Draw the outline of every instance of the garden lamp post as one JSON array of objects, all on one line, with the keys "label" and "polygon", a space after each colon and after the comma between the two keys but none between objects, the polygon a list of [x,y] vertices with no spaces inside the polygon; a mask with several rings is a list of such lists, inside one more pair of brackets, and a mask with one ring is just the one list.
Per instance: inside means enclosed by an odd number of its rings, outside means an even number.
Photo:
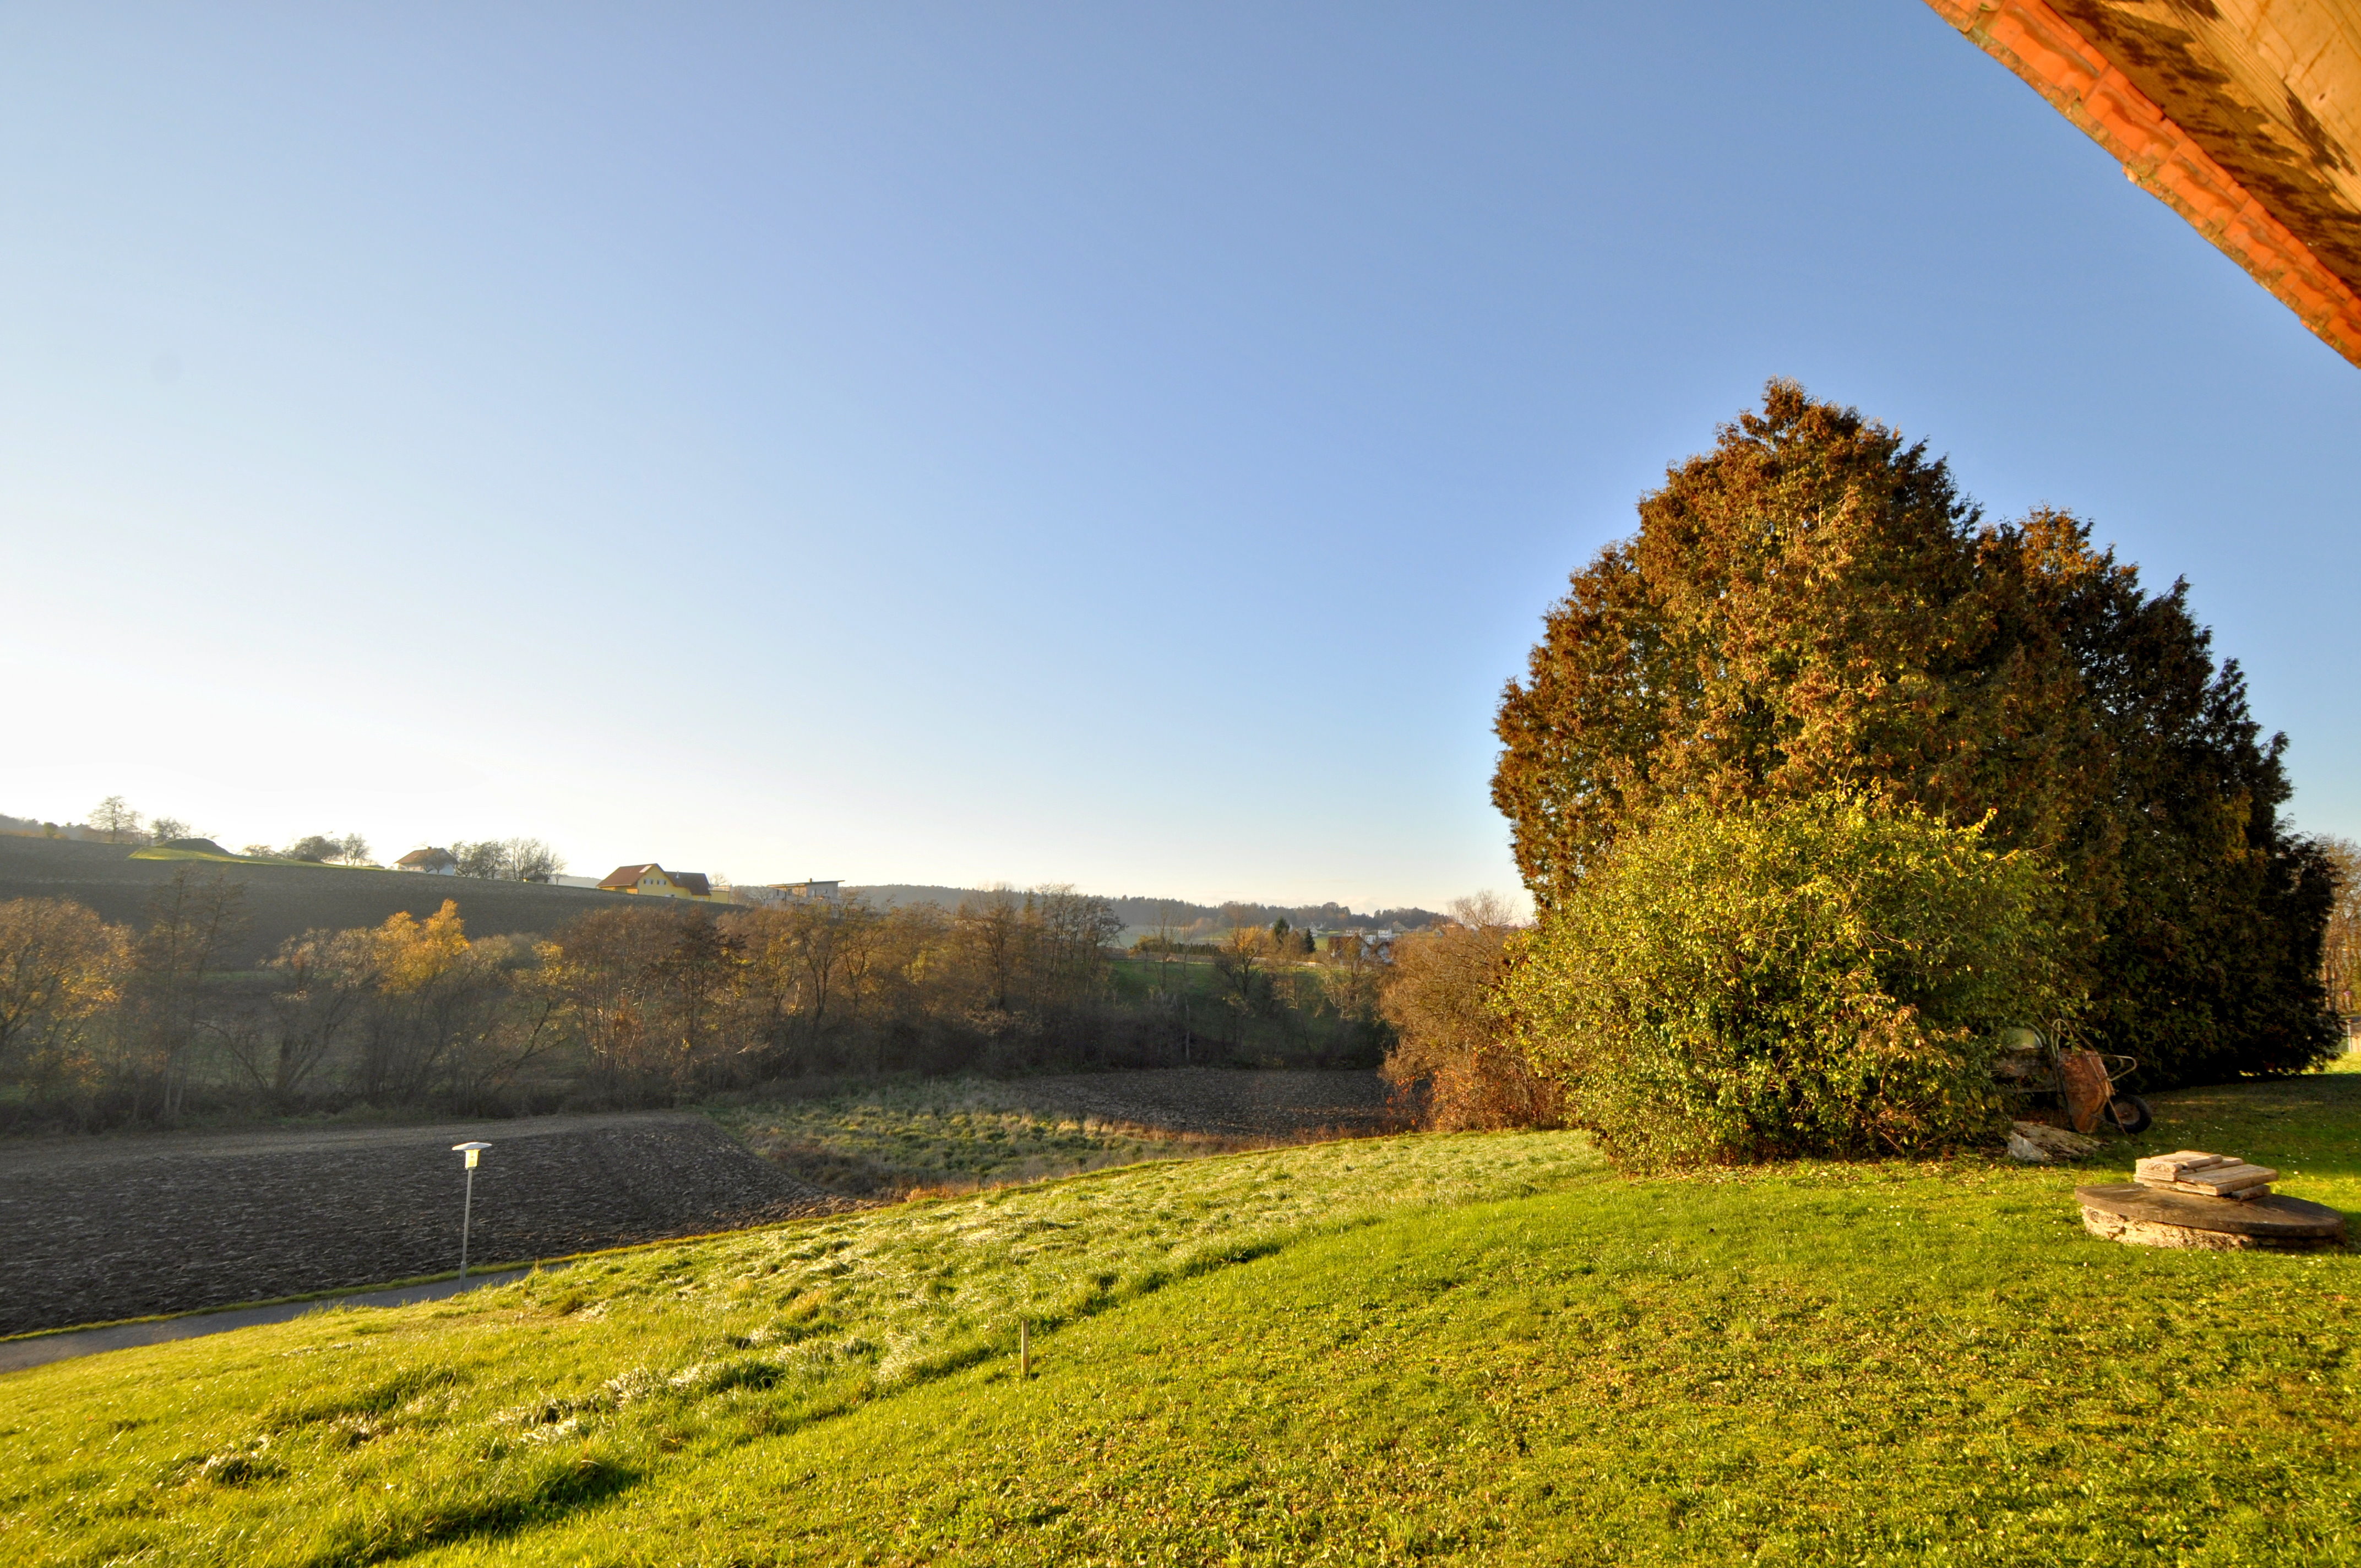
[{"label": "garden lamp post", "polygon": [[462,1244],[459,1274],[460,1286],[464,1289],[467,1269],[468,1231],[471,1222],[473,1176],[482,1151],[491,1146],[488,1142],[471,1141],[453,1146],[453,1151],[464,1154],[467,1184],[463,1208]]}]

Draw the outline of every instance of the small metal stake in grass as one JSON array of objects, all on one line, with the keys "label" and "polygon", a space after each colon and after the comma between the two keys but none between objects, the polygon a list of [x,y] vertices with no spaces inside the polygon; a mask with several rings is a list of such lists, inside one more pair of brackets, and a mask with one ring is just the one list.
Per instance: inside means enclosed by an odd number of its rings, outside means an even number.
[{"label": "small metal stake in grass", "polygon": [[465,1156],[466,1190],[463,1201],[463,1220],[462,1246],[458,1278],[462,1290],[467,1277],[468,1234],[471,1223],[473,1176],[482,1151],[491,1146],[488,1142],[472,1141],[453,1146],[454,1152],[461,1152]]},{"label": "small metal stake in grass", "polygon": [[1020,1381],[1029,1380],[1029,1340],[1027,1321],[1020,1319]]}]

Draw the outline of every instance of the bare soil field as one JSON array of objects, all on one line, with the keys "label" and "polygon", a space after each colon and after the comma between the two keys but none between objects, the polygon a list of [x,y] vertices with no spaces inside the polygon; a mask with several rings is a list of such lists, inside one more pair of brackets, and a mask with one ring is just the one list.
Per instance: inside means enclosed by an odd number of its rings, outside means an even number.
[{"label": "bare soil field", "polygon": [[[0,1141],[0,1335],[374,1285],[456,1267],[463,1174],[451,1145],[478,1137],[493,1144],[477,1175],[470,1261],[487,1266],[843,1211],[870,1202],[795,1175],[795,1160],[760,1158],[700,1113],[660,1112],[364,1128],[308,1128],[82,1138],[60,1135]],[[1155,1157],[1155,1133],[1193,1141],[1175,1153],[1325,1135],[1369,1135],[1394,1126],[1384,1083],[1373,1073],[1187,1069],[1032,1078],[991,1085],[994,1104],[1090,1124],[1096,1134],[1022,1174],[1059,1174],[1118,1158]],[[1006,1136],[1000,1124],[912,1119],[918,1138],[948,1145]],[[828,1119],[874,1116],[873,1096],[854,1092]],[[1115,1149],[1106,1128],[1145,1132]],[[978,1168],[987,1180],[1010,1178],[987,1161]]]},{"label": "bare soil field", "polygon": [[470,1262],[482,1266],[740,1227],[859,1206],[755,1157],[699,1113],[671,1112],[381,1128],[16,1140],[0,1145],[0,1335],[375,1284],[456,1267],[464,1173],[451,1145],[478,1137],[492,1143],[476,1177]]},{"label": "bare soil field", "polygon": [[0,834],[0,901],[21,897],[62,897],[84,904],[109,921],[145,925],[144,905],[156,888],[184,869],[203,877],[216,873],[245,889],[246,938],[228,959],[236,967],[252,967],[274,953],[284,939],[312,927],[345,928],[379,924],[400,911],[420,917],[433,914],[445,898],[456,901],[469,935],[547,934],[589,910],[611,906],[628,895],[583,889],[355,868],[226,864],[204,861],[131,860],[129,847]]},{"label": "bare soil field", "polygon": [[1396,1130],[1402,1124],[1376,1073],[1361,1071],[1285,1071],[1187,1069],[1135,1070],[995,1080],[975,1077],[816,1080],[768,1085],[719,1098],[703,1108],[756,1153],[824,1188],[857,1196],[894,1199],[1027,1181],[1144,1161],[1182,1158],[1316,1138],[1362,1135]]}]

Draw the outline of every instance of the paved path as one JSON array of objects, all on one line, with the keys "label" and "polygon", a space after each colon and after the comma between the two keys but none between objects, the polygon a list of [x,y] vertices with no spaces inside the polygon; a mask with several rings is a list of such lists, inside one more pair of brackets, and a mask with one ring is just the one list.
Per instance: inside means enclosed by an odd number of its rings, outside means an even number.
[{"label": "paved path", "polygon": [[444,1298],[525,1277],[533,1270],[520,1267],[489,1274],[470,1274],[464,1286],[456,1278],[385,1290],[258,1307],[195,1313],[155,1321],[50,1333],[0,1342],[0,1374],[97,1353],[222,1332],[250,1326],[291,1321],[312,1312],[340,1308],[399,1306]]}]

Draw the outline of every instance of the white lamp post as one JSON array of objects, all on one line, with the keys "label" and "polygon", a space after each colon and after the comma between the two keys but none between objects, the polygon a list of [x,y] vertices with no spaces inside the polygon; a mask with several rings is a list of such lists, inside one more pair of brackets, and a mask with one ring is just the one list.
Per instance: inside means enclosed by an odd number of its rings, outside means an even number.
[{"label": "white lamp post", "polygon": [[467,1183],[463,1210],[463,1225],[459,1280],[462,1289],[467,1277],[468,1232],[471,1223],[473,1176],[482,1152],[491,1146],[488,1142],[471,1141],[453,1146],[453,1151],[464,1154]]}]

